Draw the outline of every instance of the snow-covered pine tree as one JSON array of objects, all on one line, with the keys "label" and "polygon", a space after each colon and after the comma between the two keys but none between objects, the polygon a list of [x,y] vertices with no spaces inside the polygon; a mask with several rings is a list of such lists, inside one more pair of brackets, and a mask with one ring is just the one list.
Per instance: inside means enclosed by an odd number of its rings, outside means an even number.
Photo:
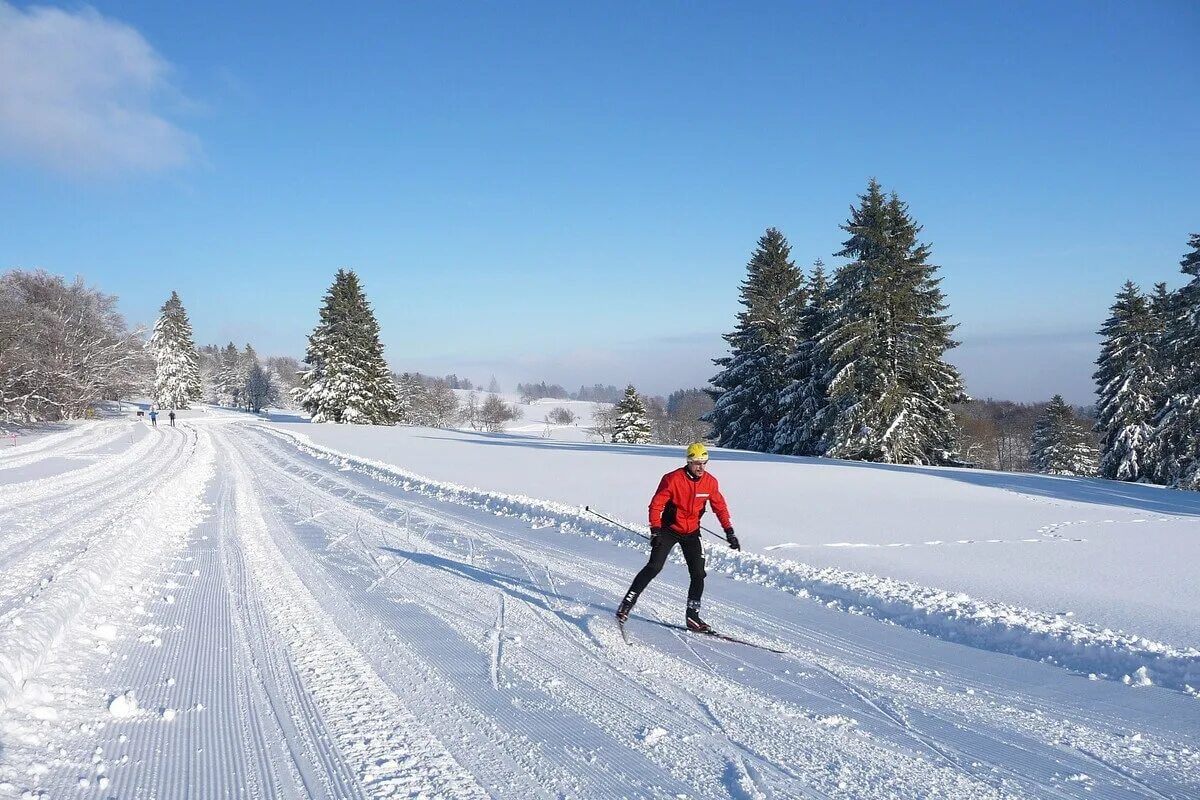
[{"label": "snow-covered pine tree", "polygon": [[417,375],[410,373],[402,373],[396,382],[397,392],[397,403],[394,411],[395,421],[402,425],[422,425],[427,424],[428,412],[428,390]]},{"label": "snow-covered pine tree", "polygon": [[177,292],[173,291],[169,299],[164,303],[149,343],[149,347],[155,359],[154,401],[158,407],[166,409],[187,409],[190,401],[200,398],[201,390],[198,356],[189,319]]},{"label": "snow-covered pine tree", "polygon": [[967,399],[958,370],[941,359],[945,351],[958,345],[951,337],[955,325],[950,322],[936,266],[928,263],[931,247],[916,240],[921,230],[895,193],[886,198],[873,178],[843,228],[851,235],[838,255],[854,259],[839,269],[832,284],[833,308],[820,344],[829,364],[827,372],[830,401],[829,457],[892,463],[931,464],[959,464],[951,404]]},{"label": "snow-covered pine tree", "polygon": [[231,342],[221,349],[216,377],[218,404],[235,407],[239,405],[242,391],[241,366],[241,354],[236,346]]},{"label": "snow-covered pine tree", "polygon": [[611,440],[615,443],[644,444],[651,442],[651,427],[648,420],[645,405],[633,385],[628,385],[622,400],[616,404],[614,425]]},{"label": "snow-covered pine tree", "polygon": [[1150,308],[1150,301],[1133,282],[1127,281],[1117,295],[1109,317],[1099,332],[1103,339],[1097,370],[1093,376],[1097,383],[1097,430],[1100,434],[1100,476],[1128,482],[1150,479],[1150,460],[1157,398],[1162,390],[1156,355],[1161,330]]},{"label": "snow-covered pine tree", "polygon": [[238,382],[240,389],[241,407],[251,410],[252,406],[249,389],[250,379],[255,367],[260,365],[256,351],[248,342],[243,351],[239,354],[238,369]]},{"label": "snow-covered pine tree", "polygon": [[776,431],[774,452],[794,455],[823,456],[828,445],[825,409],[828,405],[828,388],[826,382],[828,366],[818,340],[830,318],[832,297],[823,261],[816,259],[805,290],[807,300],[799,319],[799,334],[797,348],[787,361],[784,374],[789,383],[780,396],[781,419]]},{"label": "snow-covered pine tree", "polygon": [[1200,234],[1191,234],[1189,241],[1192,250],[1180,261],[1183,272],[1192,277],[1191,281],[1174,293],[1168,303],[1162,350],[1169,360],[1170,366],[1163,407],[1156,421],[1155,436],[1156,476],[1160,481],[1182,488],[1200,490]]},{"label": "snow-covered pine tree", "polygon": [[219,375],[220,359],[221,350],[218,346],[209,344],[198,348],[198,371],[200,376],[202,392],[202,398],[206,403],[217,404],[218,386],[217,380]]},{"label": "snow-covered pine tree", "polygon": [[303,409],[310,414],[313,422],[391,424],[397,400],[396,388],[383,356],[383,346],[379,337],[379,325],[354,272],[340,269],[325,297],[318,324],[310,336],[305,359],[308,369],[301,373],[301,385],[294,390],[294,397]]},{"label": "snow-covered pine tree", "polygon": [[1159,393],[1154,399],[1154,412],[1151,418],[1154,429],[1146,454],[1146,479],[1156,483],[1170,483],[1172,479],[1168,461],[1163,454],[1163,440],[1158,439],[1159,423],[1164,419],[1171,386],[1175,385],[1176,370],[1169,343],[1171,322],[1175,317],[1177,294],[1167,288],[1165,283],[1156,283],[1150,297],[1150,312],[1158,333],[1158,347],[1154,348],[1154,367],[1158,375]]},{"label": "snow-covered pine tree", "polygon": [[1030,452],[1030,463],[1036,471],[1046,474],[1081,476],[1096,475],[1097,451],[1092,445],[1084,426],[1077,420],[1073,411],[1060,395],[1055,395],[1035,425]]},{"label": "snow-covered pine tree", "polygon": [[772,450],[781,415],[778,399],[788,384],[785,368],[787,361],[796,349],[800,315],[805,303],[802,273],[790,259],[790,246],[781,232],[770,227],[761,238],[747,266],[747,275],[740,287],[741,303],[746,309],[738,313],[735,330],[723,336],[730,346],[730,355],[713,360],[722,370],[711,379],[714,408],[705,418],[713,427],[718,446],[766,452]]}]

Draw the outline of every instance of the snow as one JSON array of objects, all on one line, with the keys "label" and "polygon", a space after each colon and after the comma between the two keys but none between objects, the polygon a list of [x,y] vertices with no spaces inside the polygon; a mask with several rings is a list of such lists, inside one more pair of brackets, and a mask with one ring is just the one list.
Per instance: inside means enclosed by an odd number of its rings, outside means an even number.
[{"label": "snow", "polygon": [[139,705],[135,693],[131,690],[118,695],[111,699],[108,705],[109,712],[113,717],[120,718],[126,718],[135,716],[139,711]]},{"label": "snow", "polygon": [[[1187,494],[1087,481],[876,467],[711,451],[747,553],[734,553],[710,538],[705,618],[732,635],[783,650],[781,654],[692,635],[664,624],[681,622],[686,570],[672,562],[641,599],[622,639],[611,619],[613,605],[645,558],[645,541],[582,510],[584,502],[638,527],[657,477],[680,462],[680,448],[600,445],[574,426],[526,435],[305,424],[199,409],[181,414],[177,429],[122,420],[101,423],[0,460],[0,797],[705,797],[974,798],[1191,797],[1200,792],[1200,729],[1194,639],[1152,636],[1145,608],[1124,608],[1140,596],[1169,627],[1185,631],[1192,622],[1159,597],[1186,552],[1185,532],[1197,515]],[[1007,576],[995,598],[976,591],[987,557],[998,570],[1023,562],[995,554],[1028,550],[1084,554],[1103,578],[1127,552],[1118,543],[1152,536],[1165,546],[1125,567],[1143,570],[1140,593],[1095,585],[1081,571],[1038,594],[1032,577]],[[1067,608],[1028,601],[1071,594],[1107,601],[1128,632],[1105,631],[1086,602]],[[984,515],[1001,542],[987,548],[962,527]],[[863,554],[878,558],[878,576],[854,568]],[[922,569],[939,579],[925,583],[901,572]],[[63,459],[74,448],[93,459]]]},{"label": "snow", "polygon": [[[862,572],[1058,616],[1069,614],[1090,624],[1184,647],[1200,647],[1200,579],[1200,494],[1102,480],[929,467],[911,467],[768,455],[712,448],[711,471],[721,482],[743,550],[816,567]],[[585,505],[644,529],[649,498],[660,475],[683,464],[680,446],[589,444],[584,441],[420,428],[379,429],[282,423],[277,429],[308,437],[314,444],[399,468],[425,478],[478,489],[550,500],[580,509]]]}]

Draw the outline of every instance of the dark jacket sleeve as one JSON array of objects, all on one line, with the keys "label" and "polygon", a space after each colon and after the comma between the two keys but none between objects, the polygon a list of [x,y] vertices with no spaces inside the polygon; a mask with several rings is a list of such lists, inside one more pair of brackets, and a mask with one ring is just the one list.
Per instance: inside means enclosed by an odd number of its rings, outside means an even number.
[{"label": "dark jacket sleeve", "polygon": [[663,513],[670,496],[670,482],[671,472],[663,476],[654,495],[651,500],[649,507],[649,524],[651,528],[657,528],[662,526],[662,519]]},{"label": "dark jacket sleeve", "polygon": [[719,485],[715,477],[713,477],[713,485],[710,494],[709,501],[719,521],[723,528],[728,528],[732,527],[732,523],[726,502],[719,488]]}]

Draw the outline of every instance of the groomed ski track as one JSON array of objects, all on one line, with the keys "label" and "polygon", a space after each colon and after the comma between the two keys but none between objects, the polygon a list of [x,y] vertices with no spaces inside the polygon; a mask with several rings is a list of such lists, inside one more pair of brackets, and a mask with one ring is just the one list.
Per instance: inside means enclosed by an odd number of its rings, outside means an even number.
[{"label": "groomed ski track", "polygon": [[681,621],[686,570],[673,562],[650,588],[627,625],[632,645],[623,642],[611,609],[645,556],[637,550],[404,490],[362,470],[318,457],[266,428],[217,414],[171,427],[119,422],[97,423],[48,445],[21,449],[0,465],[0,797],[161,798],[447,797],[552,798],[1195,798],[1200,790],[1200,703],[1183,693],[1090,680],[1057,667],[949,643],[751,583],[710,576],[705,617],[725,633],[787,651],[781,655],[654,625]]}]

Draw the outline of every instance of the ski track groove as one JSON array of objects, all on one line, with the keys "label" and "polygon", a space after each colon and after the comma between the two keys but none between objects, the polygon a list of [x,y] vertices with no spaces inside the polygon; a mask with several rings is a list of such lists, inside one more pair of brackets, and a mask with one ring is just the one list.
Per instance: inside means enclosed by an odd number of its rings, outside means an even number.
[{"label": "ski track groove", "polygon": [[[325,620],[318,612],[319,604],[310,587],[292,569],[271,532],[284,526],[271,524],[253,494],[256,481],[231,437],[224,439],[237,486],[239,538],[256,574],[261,569],[257,586],[268,586],[281,596],[270,603],[271,628],[285,643],[307,683],[306,687],[293,669],[290,680],[306,707],[302,718],[316,739],[328,738],[329,746],[317,747],[329,769],[326,776],[336,785],[344,782],[357,796],[362,796],[354,775],[361,775],[370,787],[370,795],[427,785],[438,791],[481,797],[482,791],[442,746],[385,686],[363,657],[331,620]],[[346,756],[357,762],[356,770],[342,763],[334,748],[347,749]],[[392,754],[403,754],[403,764],[394,759]],[[329,723],[329,732],[317,733]]]}]

